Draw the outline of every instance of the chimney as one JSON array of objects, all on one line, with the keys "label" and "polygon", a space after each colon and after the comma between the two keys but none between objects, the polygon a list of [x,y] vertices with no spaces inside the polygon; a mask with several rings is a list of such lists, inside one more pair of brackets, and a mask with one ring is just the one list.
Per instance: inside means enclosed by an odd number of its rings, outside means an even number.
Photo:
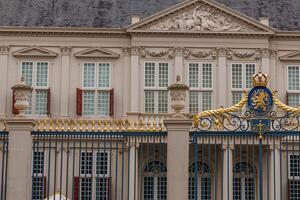
[{"label": "chimney", "polygon": [[132,15],[131,16],[131,24],[134,24],[140,21],[140,16],[138,14],[134,14]]},{"label": "chimney", "polygon": [[260,23],[261,23],[267,26],[269,26],[269,18],[267,17],[262,17],[259,19]]}]

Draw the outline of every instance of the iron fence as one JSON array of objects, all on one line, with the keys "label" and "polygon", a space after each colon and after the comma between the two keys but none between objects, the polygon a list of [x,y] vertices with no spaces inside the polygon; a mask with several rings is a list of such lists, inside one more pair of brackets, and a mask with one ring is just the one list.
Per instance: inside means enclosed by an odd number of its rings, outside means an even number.
[{"label": "iron fence", "polygon": [[75,200],[96,200],[125,199],[129,200],[142,199],[158,199],[165,200],[167,197],[167,181],[166,174],[167,170],[166,155],[166,132],[32,132],[34,140],[33,145],[32,186],[32,199],[36,200],[43,199],[49,199],[53,194],[58,200],[63,198]]},{"label": "iron fence", "polygon": [[8,133],[6,132],[0,132],[0,170],[1,173],[0,178],[0,198],[1,200],[5,200],[6,199],[7,187],[7,169],[8,151]]}]

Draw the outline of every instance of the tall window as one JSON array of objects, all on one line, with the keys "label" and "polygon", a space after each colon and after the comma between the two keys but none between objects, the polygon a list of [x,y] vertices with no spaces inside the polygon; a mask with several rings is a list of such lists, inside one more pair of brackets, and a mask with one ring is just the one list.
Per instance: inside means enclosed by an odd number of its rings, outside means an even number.
[{"label": "tall window", "polygon": [[288,67],[288,83],[287,100],[287,104],[294,107],[298,107],[300,104],[300,73],[299,75],[300,71],[299,66],[295,65],[291,65],[289,66]]},{"label": "tall window", "polygon": [[169,84],[169,64],[165,62],[145,62],[144,71],[144,108],[146,113],[168,113],[168,93],[167,88]]},{"label": "tall window", "polygon": [[24,61],[21,65],[21,74],[24,79],[26,84],[32,86],[34,89],[30,98],[29,103],[29,107],[26,111],[27,116],[28,115],[35,115],[44,116],[48,114],[49,114],[49,107],[48,103],[49,103],[48,97],[49,93],[49,85],[48,81],[49,77],[49,64],[48,62],[40,61]]},{"label": "tall window", "polygon": [[[210,200],[212,199],[211,192],[211,187],[212,183],[211,178],[211,171],[209,167],[206,163],[198,162],[197,167],[195,162],[189,166],[189,200]],[[196,181],[195,177],[196,178],[198,179]]]},{"label": "tall window", "polygon": [[299,154],[290,154],[289,157],[289,195],[291,200],[293,200],[300,199],[300,158]]},{"label": "tall window", "polygon": [[83,63],[83,94],[82,93],[83,102],[82,106],[84,116],[108,116],[109,114],[110,99],[111,81],[111,67],[110,63]]},{"label": "tall window", "polygon": [[167,198],[167,176],[166,178],[167,169],[164,163],[160,161],[151,161],[146,164],[144,171],[144,200],[166,200]]},{"label": "tall window", "polygon": [[232,95],[232,103],[233,105],[239,102],[242,98],[243,94],[243,90],[252,88],[252,77],[256,72],[256,65],[254,64],[236,63],[231,65],[232,83],[231,81]]},{"label": "tall window", "polygon": [[207,110],[211,109],[212,105],[212,93],[213,83],[212,79],[213,75],[212,68],[212,63],[189,63],[188,74],[188,81],[190,89],[189,96],[189,112],[192,113],[197,113],[200,111]]},{"label": "tall window", "polygon": [[33,163],[32,167],[33,171],[32,184],[32,199],[35,200],[43,200],[46,196],[46,189],[45,184],[46,186],[46,180],[44,176],[44,152],[38,151],[34,151],[33,154]]},{"label": "tall window", "polygon": [[255,170],[253,166],[247,162],[239,162],[241,163],[237,163],[234,165],[233,174],[233,200],[255,200],[255,180],[256,182],[255,175]]},{"label": "tall window", "polygon": [[92,200],[92,196],[96,196],[96,200],[109,200],[110,196],[109,190],[110,186],[109,165],[109,152],[101,152],[96,151],[96,152],[87,151],[85,152],[81,152],[80,184],[80,194],[81,200]]}]

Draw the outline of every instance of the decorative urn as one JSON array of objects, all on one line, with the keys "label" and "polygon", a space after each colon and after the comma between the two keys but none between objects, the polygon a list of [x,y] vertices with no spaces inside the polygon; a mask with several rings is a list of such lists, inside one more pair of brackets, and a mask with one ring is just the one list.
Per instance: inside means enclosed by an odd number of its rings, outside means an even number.
[{"label": "decorative urn", "polygon": [[14,108],[18,110],[18,112],[17,116],[19,117],[23,117],[25,116],[25,112],[29,107],[29,99],[33,88],[31,86],[27,85],[26,84],[24,78],[22,77],[20,83],[15,85],[11,88],[13,90],[14,100]]},{"label": "decorative urn", "polygon": [[180,80],[180,76],[178,75],[176,78],[176,83],[169,86],[168,89],[170,91],[171,101],[171,106],[173,110],[174,108],[175,113],[171,116],[174,118],[184,118],[184,116],[182,113],[182,112],[185,107],[186,101],[185,103],[186,97],[186,91],[190,90],[189,89],[189,87],[181,82]]}]

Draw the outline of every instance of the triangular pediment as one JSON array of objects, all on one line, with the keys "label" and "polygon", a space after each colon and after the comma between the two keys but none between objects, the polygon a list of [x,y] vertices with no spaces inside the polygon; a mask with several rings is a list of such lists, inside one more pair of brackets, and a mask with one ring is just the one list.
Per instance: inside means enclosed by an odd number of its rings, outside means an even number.
[{"label": "triangular pediment", "polygon": [[90,48],[92,49],[88,49],[75,53],[74,56],[80,58],[119,58],[120,56],[120,55],[114,52],[110,51],[106,49],[100,48]]},{"label": "triangular pediment", "polygon": [[273,34],[276,30],[253,19],[235,11],[219,3],[209,0],[188,0],[156,14],[130,26],[127,29],[128,32],[161,32],[206,33],[232,33],[255,34]]},{"label": "triangular pediment", "polygon": [[29,48],[25,48],[14,52],[11,54],[16,57],[56,57],[58,54],[49,50],[39,47],[27,47]]},{"label": "triangular pediment", "polygon": [[282,61],[300,61],[300,51],[295,51],[297,52],[293,52],[283,56],[282,56],[278,58]]}]

